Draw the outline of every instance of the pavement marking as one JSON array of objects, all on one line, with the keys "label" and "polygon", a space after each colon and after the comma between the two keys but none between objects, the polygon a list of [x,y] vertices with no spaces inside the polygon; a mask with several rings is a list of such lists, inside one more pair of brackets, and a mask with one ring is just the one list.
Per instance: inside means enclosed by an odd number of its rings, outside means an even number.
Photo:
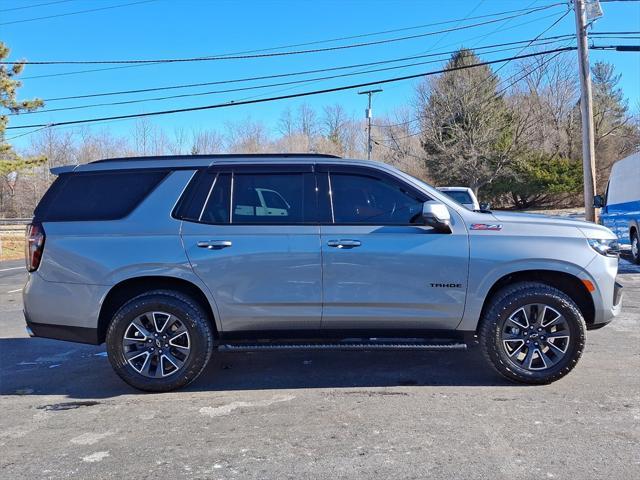
[{"label": "pavement marking", "polygon": [[71,439],[70,442],[74,444],[81,445],[92,445],[99,442],[99,441],[108,436],[113,435],[113,432],[97,433],[93,433],[89,432],[78,436]]},{"label": "pavement marking", "polygon": [[19,267],[14,267],[2,269],[0,269],[0,272],[2,272],[14,270],[25,270],[27,269],[23,266]]},{"label": "pavement marking", "polygon": [[99,451],[101,452],[96,452],[82,458],[83,461],[92,463],[95,462],[99,462],[110,455],[108,451]]},{"label": "pavement marking", "polygon": [[19,292],[23,290],[24,289],[21,288],[17,289],[6,292],[7,293],[9,294]]},{"label": "pavement marking", "polygon": [[279,395],[270,399],[251,402],[235,401],[228,404],[217,407],[204,407],[199,410],[200,413],[211,417],[215,417],[227,415],[236,409],[246,407],[265,407],[277,403],[291,401],[296,397],[292,395]]}]

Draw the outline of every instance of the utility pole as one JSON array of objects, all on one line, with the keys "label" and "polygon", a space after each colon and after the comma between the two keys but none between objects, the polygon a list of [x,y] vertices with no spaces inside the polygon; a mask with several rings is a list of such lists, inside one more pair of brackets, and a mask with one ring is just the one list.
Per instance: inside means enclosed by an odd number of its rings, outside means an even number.
[{"label": "utility pole", "polygon": [[585,216],[587,221],[595,222],[596,218],[593,200],[596,191],[595,176],[595,154],[591,75],[589,61],[589,54],[585,5],[584,0],[573,0],[575,14],[579,71],[581,90],[581,97],[580,104],[582,124],[582,142]]},{"label": "utility pole", "polygon": [[365,112],[366,113],[366,117],[368,121],[368,142],[367,159],[369,160],[371,159],[372,145],[371,131],[372,123],[372,94],[379,93],[383,91],[382,89],[372,89],[374,90],[362,91],[357,93],[361,95],[364,94],[368,95],[368,107]]}]

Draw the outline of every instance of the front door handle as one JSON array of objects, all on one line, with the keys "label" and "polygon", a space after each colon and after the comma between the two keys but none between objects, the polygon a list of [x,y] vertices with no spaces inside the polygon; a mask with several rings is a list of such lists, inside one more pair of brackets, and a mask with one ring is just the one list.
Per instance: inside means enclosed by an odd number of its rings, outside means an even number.
[{"label": "front door handle", "polygon": [[232,242],[227,240],[211,240],[207,241],[199,241],[197,244],[198,247],[213,250],[217,250],[233,246],[232,245]]},{"label": "front door handle", "polygon": [[353,240],[345,239],[343,240],[330,240],[326,243],[329,247],[342,248],[351,249],[349,248],[359,247],[362,243],[358,240]]}]

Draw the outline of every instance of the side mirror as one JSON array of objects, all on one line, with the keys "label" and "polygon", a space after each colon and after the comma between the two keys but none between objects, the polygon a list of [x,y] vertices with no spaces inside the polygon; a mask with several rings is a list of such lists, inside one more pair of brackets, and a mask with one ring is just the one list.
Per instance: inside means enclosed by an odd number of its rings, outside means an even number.
[{"label": "side mirror", "polygon": [[426,225],[433,227],[437,231],[445,233],[451,233],[451,219],[449,210],[444,204],[437,201],[427,201],[423,203],[422,217]]},{"label": "side mirror", "polygon": [[490,211],[491,205],[491,204],[487,202],[488,203],[480,203],[480,210],[483,211]]},{"label": "side mirror", "polygon": [[605,205],[605,201],[603,196],[601,195],[595,195],[593,200],[593,204],[594,208],[603,208]]}]

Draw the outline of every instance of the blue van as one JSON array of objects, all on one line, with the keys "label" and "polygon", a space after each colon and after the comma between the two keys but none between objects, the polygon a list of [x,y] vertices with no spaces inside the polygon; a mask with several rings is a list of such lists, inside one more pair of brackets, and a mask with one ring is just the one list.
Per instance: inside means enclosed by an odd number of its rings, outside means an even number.
[{"label": "blue van", "polygon": [[601,208],[601,223],[612,230],[618,237],[621,245],[630,245],[633,259],[635,263],[640,264],[640,151],[615,163],[612,168],[606,192],[604,196],[599,195],[595,197],[594,206]]}]

